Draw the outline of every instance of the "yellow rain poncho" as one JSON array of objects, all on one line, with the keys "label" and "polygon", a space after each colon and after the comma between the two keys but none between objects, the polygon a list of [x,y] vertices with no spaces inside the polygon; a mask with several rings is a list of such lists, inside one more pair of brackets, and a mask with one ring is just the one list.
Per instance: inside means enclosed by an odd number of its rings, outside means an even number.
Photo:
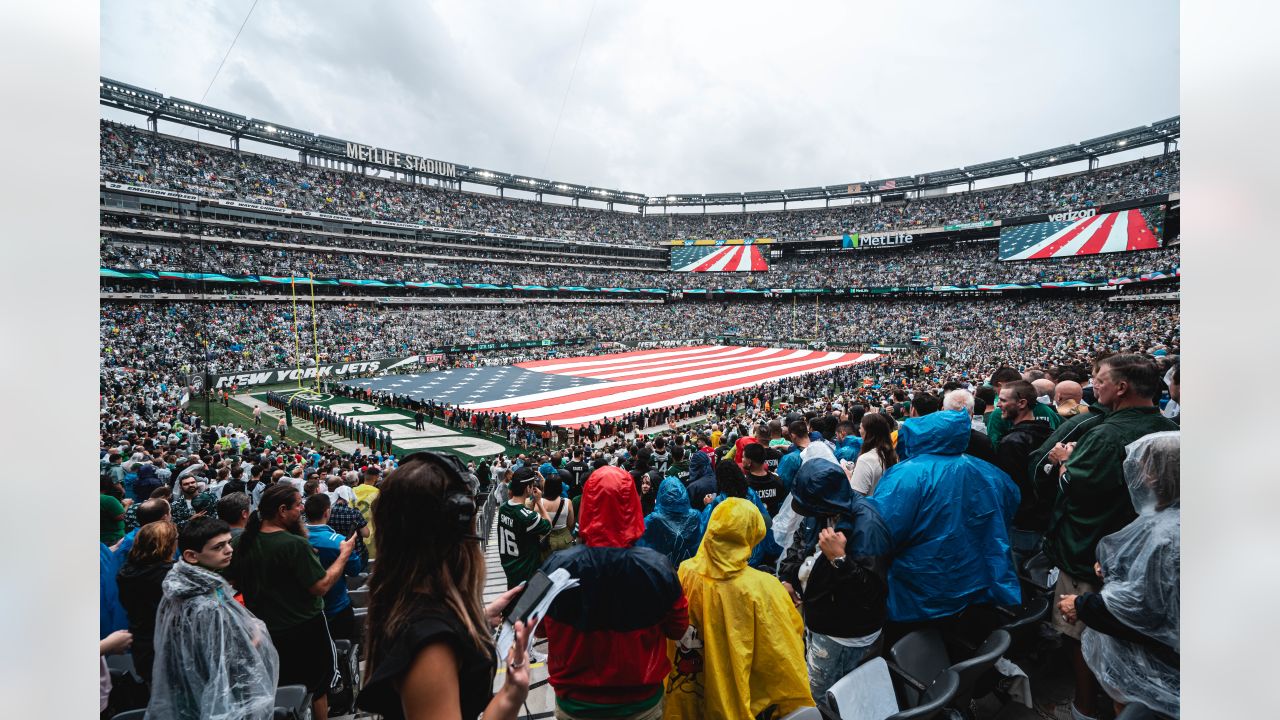
[{"label": "yellow rain poncho", "polygon": [[766,534],[759,510],[748,500],[730,497],[715,508],[696,556],[680,564],[678,575],[689,604],[690,630],[682,640],[670,645],[674,667],[667,679],[664,719],[749,719],[771,705],[778,705],[777,717],[812,704],[803,645],[803,621],[777,578],[746,566],[753,548]]}]

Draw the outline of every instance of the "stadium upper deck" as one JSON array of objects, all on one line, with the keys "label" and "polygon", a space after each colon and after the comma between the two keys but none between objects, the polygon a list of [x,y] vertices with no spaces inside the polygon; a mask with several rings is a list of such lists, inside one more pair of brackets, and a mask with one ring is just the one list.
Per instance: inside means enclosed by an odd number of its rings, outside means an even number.
[{"label": "stadium upper deck", "polygon": [[245,204],[243,208],[281,209],[362,220],[474,232],[554,238],[619,245],[649,245],[684,238],[770,237],[783,241],[803,241],[831,234],[917,229],[984,222],[1145,198],[1158,198],[1177,191],[1180,173],[1178,152],[1096,170],[983,190],[903,200],[786,211],[644,215],[459,192],[407,179],[385,178],[309,165],[172,138],[104,121],[101,127],[100,177],[108,190],[124,191],[126,186]]}]

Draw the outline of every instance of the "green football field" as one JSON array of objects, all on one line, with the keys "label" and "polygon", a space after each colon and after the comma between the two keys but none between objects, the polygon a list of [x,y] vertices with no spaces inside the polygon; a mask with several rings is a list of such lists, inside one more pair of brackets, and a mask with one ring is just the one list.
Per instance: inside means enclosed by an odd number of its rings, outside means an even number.
[{"label": "green football field", "polygon": [[[424,430],[415,430],[412,411],[366,403],[335,395],[319,393],[312,389],[305,389],[303,399],[309,403],[326,407],[339,414],[391,432],[393,450],[397,456],[424,449],[456,455],[464,460],[476,460],[502,453],[516,455],[521,451],[495,435],[448,428],[439,420],[426,423]],[[253,426],[252,408],[232,398],[227,408],[219,403],[211,403],[207,421],[215,424],[232,423],[244,426]],[[255,388],[251,396],[265,403],[269,390],[287,394],[298,391],[296,384]],[[315,440],[314,435],[303,431],[296,422],[287,432],[288,440],[294,442]],[[328,431],[322,431],[320,440],[329,444],[350,444],[354,442]],[[269,406],[264,409],[263,426],[274,435],[277,420],[267,417],[267,411],[277,411]],[[203,401],[196,401],[191,405],[201,416],[205,415]]]}]

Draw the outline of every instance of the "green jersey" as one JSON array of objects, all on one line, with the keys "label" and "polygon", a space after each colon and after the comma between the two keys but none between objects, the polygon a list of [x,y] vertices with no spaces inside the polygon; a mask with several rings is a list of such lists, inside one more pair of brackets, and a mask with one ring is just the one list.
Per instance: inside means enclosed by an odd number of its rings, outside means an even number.
[{"label": "green jersey", "polygon": [[506,501],[498,510],[497,536],[501,564],[507,577],[509,589],[531,578],[537,570],[541,562],[540,539],[551,531],[550,522],[538,513],[527,508],[523,504]]}]

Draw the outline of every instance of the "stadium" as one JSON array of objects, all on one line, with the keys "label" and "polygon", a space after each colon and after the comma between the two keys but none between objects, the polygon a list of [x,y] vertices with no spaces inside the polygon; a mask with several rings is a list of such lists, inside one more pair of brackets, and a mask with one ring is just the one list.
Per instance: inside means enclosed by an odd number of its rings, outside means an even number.
[{"label": "stadium", "polygon": [[[154,605],[139,621],[139,586],[162,587],[131,550],[175,525],[174,566],[212,567],[184,538],[232,532],[225,590],[240,600],[236,623],[269,632],[272,650],[237,648],[237,661],[278,683],[231,682],[230,707],[245,717],[397,717],[405,673],[388,681],[388,646],[419,627],[385,625],[398,577],[389,573],[396,496],[423,463],[467,486],[413,516],[427,549],[478,540],[484,558],[475,606],[513,605],[508,588],[564,569],[583,584],[544,604],[528,652],[496,653],[479,690],[461,666],[450,688],[487,717],[995,718],[1178,717],[1176,558],[1171,628],[1141,588],[1121,601],[1075,568],[1084,556],[1121,576],[1125,556],[1098,551],[1123,533],[1167,532],[1168,511],[1149,511],[1127,495],[1125,444],[1151,441],[1150,462],[1176,477],[1180,317],[1180,117],[956,167],[793,189],[647,193],[457,164],[359,135],[338,138],[100,77],[98,103],[115,114],[98,122],[103,638],[131,630],[133,651],[108,655],[111,718],[187,716],[182,695],[202,692],[192,679],[174,682],[196,660],[169,646]],[[242,538],[264,545],[271,528],[309,537],[325,611],[283,630],[285,578]],[[739,543],[738,569],[708,585],[693,578],[731,536]],[[652,587],[608,573],[588,550],[624,551],[608,562],[643,569]],[[302,668],[318,652],[336,663],[332,679],[315,686]],[[833,632],[819,583],[844,616],[880,620]],[[1145,431],[1093,429],[1138,407]],[[438,504],[470,502],[457,538]],[[464,618],[467,612],[438,587],[420,596]],[[752,618],[790,637],[743,639]],[[644,678],[629,675],[633,657],[642,647],[654,657]],[[295,629],[314,621],[323,627],[319,649]],[[1098,690],[1085,700],[1080,672],[1086,661]],[[525,518],[550,542],[511,529]],[[444,571],[461,583],[477,576],[451,563]],[[638,522],[628,540],[599,540]],[[746,536],[716,533],[740,520]]]}]

